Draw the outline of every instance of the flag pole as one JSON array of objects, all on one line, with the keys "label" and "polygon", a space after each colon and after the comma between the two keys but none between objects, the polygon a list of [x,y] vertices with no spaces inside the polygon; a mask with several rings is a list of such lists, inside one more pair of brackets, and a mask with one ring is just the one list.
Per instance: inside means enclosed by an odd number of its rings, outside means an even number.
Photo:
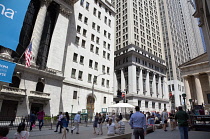
[{"label": "flag pole", "polygon": [[25,53],[27,49],[30,45],[32,42],[34,38],[35,37],[33,37],[29,44],[19,59],[17,63],[19,63],[21,59]]}]

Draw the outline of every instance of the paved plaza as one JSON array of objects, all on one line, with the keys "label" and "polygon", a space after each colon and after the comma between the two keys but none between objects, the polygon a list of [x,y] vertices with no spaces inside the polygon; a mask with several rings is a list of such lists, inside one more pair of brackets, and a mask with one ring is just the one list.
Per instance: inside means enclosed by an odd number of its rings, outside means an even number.
[{"label": "paved plaza", "polygon": [[[67,133],[67,139],[92,139],[100,137],[102,139],[106,136],[107,130],[105,124],[103,127],[104,135],[97,135],[93,134],[93,129],[92,125],[88,125],[87,128],[85,125],[81,125],[80,128],[80,134],[75,134]],[[55,126],[54,125],[53,130],[50,130],[50,127],[44,127],[42,131],[39,131],[37,126],[31,133],[30,131],[30,139],[62,139],[62,134],[60,134],[56,132],[54,132],[55,128]],[[179,139],[179,133],[177,129],[174,131],[170,131],[169,129],[171,128],[168,128],[168,131],[166,132],[161,129],[156,129],[156,131],[148,134],[149,135],[146,135],[145,139]],[[210,132],[194,131],[189,131],[189,139],[209,139],[210,137]],[[15,130],[11,130],[7,137],[10,139],[14,139],[14,133],[16,132]],[[128,123],[126,123],[126,133],[128,133],[132,132]]]}]

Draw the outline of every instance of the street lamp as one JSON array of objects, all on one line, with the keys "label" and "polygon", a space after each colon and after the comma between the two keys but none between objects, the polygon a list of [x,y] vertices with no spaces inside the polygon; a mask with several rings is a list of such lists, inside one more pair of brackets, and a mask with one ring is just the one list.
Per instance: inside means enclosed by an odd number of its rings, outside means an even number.
[{"label": "street lamp", "polygon": [[184,92],[182,95],[184,102],[184,109],[186,112],[186,102],[185,104],[186,94]]},{"label": "street lamp", "polygon": [[93,81],[92,88],[92,93],[91,106],[90,120],[92,122],[93,115],[93,111],[94,99],[94,85],[95,81],[94,79],[97,79],[97,77],[102,76],[100,75],[105,75],[107,73],[104,73],[97,75],[96,78],[94,78]]}]

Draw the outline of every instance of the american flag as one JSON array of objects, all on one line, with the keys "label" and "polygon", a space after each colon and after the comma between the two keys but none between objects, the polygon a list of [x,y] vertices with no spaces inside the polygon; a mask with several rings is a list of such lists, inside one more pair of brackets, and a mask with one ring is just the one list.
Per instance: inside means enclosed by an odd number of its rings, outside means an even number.
[{"label": "american flag", "polygon": [[32,55],[32,43],[31,41],[28,47],[25,52],[25,57],[26,63],[25,61],[26,67],[30,67],[31,63]]}]

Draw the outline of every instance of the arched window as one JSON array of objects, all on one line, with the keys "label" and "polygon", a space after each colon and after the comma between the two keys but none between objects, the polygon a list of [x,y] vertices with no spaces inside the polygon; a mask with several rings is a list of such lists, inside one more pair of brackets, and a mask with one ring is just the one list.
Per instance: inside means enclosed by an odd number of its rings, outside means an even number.
[{"label": "arched window", "polygon": [[19,88],[20,82],[20,78],[16,76],[13,76],[12,79],[12,83],[9,84],[10,87],[14,87]]},{"label": "arched window", "polygon": [[44,83],[42,82],[38,82],[36,86],[36,91],[43,92],[44,88]]},{"label": "arched window", "polygon": [[[12,57],[15,58],[16,62],[18,61],[18,60],[24,52],[28,45],[29,45],[33,31],[36,20],[38,13],[38,12],[40,8],[40,1],[38,0],[31,0],[31,1],[28,7],[24,20],[20,35],[19,40],[19,44],[18,44],[16,52],[14,52],[12,53]],[[23,57],[22,59],[24,59]]]},{"label": "arched window", "polygon": [[46,67],[48,56],[50,45],[51,40],[54,29],[57,19],[59,13],[60,5],[55,2],[51,2],[47,10],[44,26],[41,39],[40,45],[39,49],[36,63],[39,67],[39,69],[45,69]]}]

